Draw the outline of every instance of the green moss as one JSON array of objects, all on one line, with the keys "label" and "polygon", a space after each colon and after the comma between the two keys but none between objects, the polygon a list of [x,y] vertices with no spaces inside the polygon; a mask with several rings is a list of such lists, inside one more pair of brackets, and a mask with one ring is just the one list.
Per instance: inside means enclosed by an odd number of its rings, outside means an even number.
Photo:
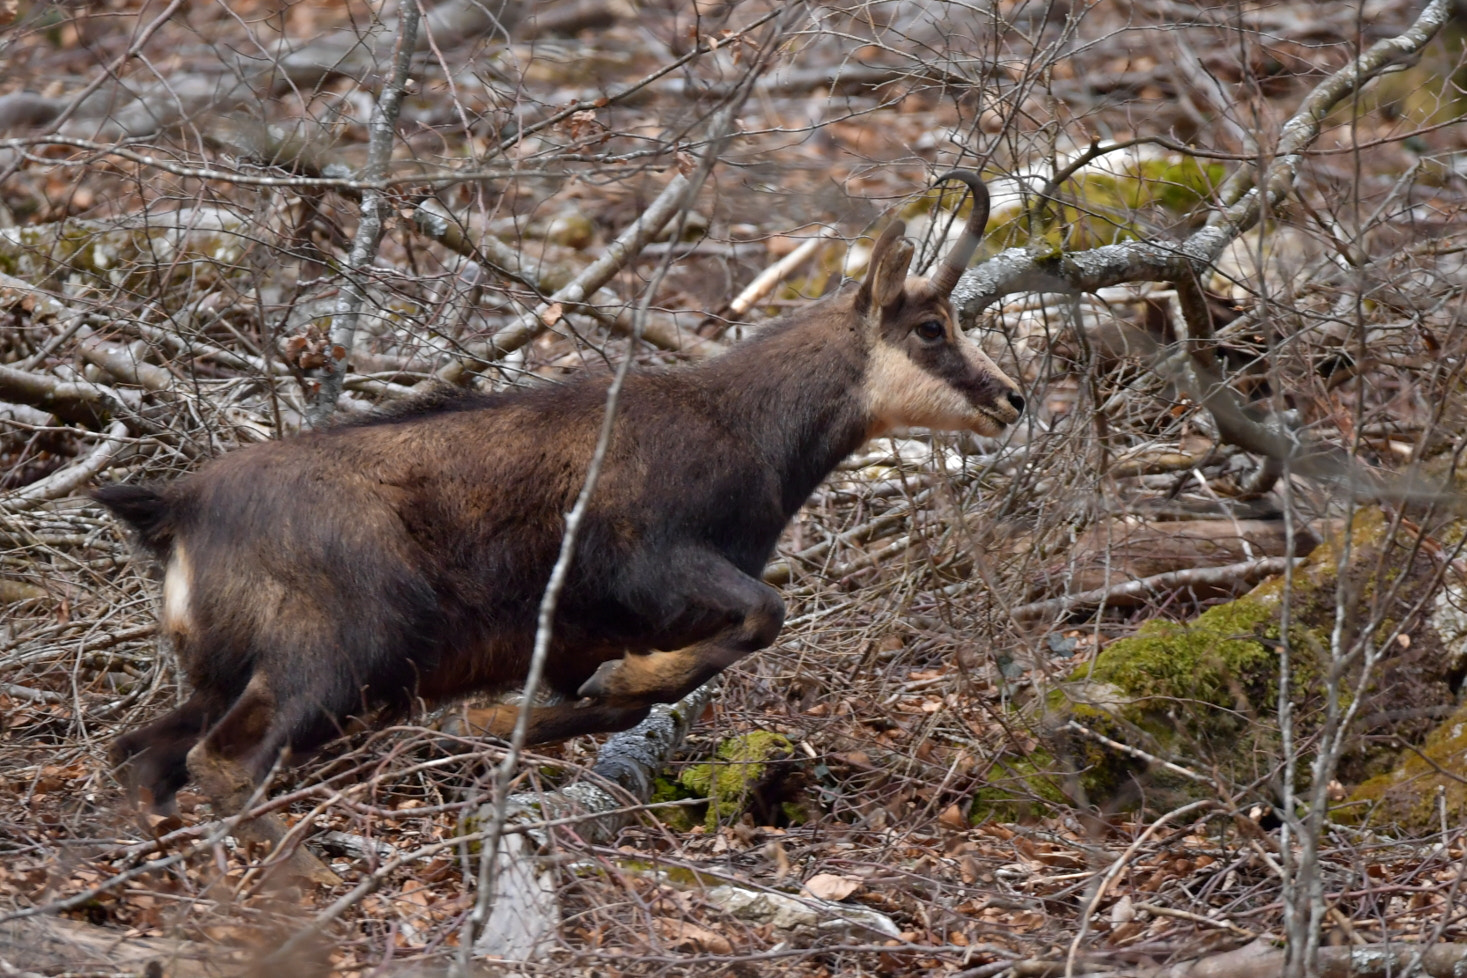
[{"label": "green moss", "polygon": [[1361,112],[1377,112],[1391,120],[1403,120],[1409,126],[1427,126],[1458,121],[1467,111],[1467,68],[1462,64],[1461,55],[1467,36],[1462,27],[1449,23],[1437,38],[1425,48],[1415,63],[1379,77],[1361,92],[1358,105],[1344,104],[1325,119],[1325,126],[1349,125],[1353,116]]},{"label": "green moss", "polygon": [[[1255,593],[1209,610],[1188,624],[1153,620],[1142,626],[1136,635],[1110,644],[1089,667],[1078,669],[1069,682],[1049,695],[1047,706],[1059,715],[1074,718],[1105,735],[1133,743],[1139,733],[1151,742],[1142,746],[1169,752],[1237,743],[1239,737],[1257,737],[1261,726],[1268,729],[1277,693],[1278,602],[1269,595]],[[1303,626],[1291,629],[1297,687],[1312,687],[1318,676],[1317,643]],[[1086,787],[1106,795],[1105,786],[1117,784],[1126,772],[1108,772],[1103,753],[1085,747],[1092,784]]]},{"label": "green moss", "polygon": [[[1053,757],[1031,756],[1035,772],[1016,766],[1030,795],[1045,775],[1085,801],[1105,805],[1121,804],[1139,775],[1145,777],[1144,797],[1160,805],[1182,801],[1208,789],[1170,772],[1148,768],[1136,756],[1111,748],[1066,726],[1071,719],[1100,735],[1158,756],[1175,758],[1200,771],[1214,771],[1235,783],[1251,783],[1275,770],[1281,746],[1276,717],[1283,580],[1276,577],[1230,603],[1215,606],[1188,623],[1151,621],[1127,638],[1115,641],[1043,698],[1038,726]],[[1323,703],[1340,560],[1345,549],[1342,538],[1324,542],[1295,570],[1290,601],[1291,696],[1299,741],[1307,741]],[[1406,567],[1378,563],[1383,548],[1389,545],[1389,521],[1376,509],[1362,509],[1350,527],[1350,562],[1343,586],[1351,603],[1369,609],[1374,589],[1407,573]],[[1378,771],[1379,738],[1365,738],[1349,762],[1357,772]],[[1388,709],[1392,673],[1384,673],[1366,695],[1383,701],[1366,712]],[[1354,681],[1347,676],[1341,693],[1347,706]],[[996,807],[991,791],[983,799],[986,810]],[[1298,765],[1301,779],[1308,776],[1308,764]]]},{"label": "green moss", "polygon": [[817,813],[811,811],[810,806],[803,800],[788,800],[780,802],[780,810],[787,824],[792,825],[800,825],[812,821]]},{"label": "green moss", "polygon": [[[654,780],[650,801],[654,803],[686,800],[696,796],[679,781],[660,776]],[[684,832],[691,830],[696,823],[689,806],[652,809],[653,813],[660,821],[677,831]]]},{"label": "green moss", "polygon": [[[925,226],[929,217],[937,213],[942,228],[950,221],[966,222],[972,214],[973,196],[963,183],[953,181],[929,188],[924,192],[908,199],[896,213],[899,218],[915,225]],[[1001,225],[999,221],[991,215],[985,227],[985,232]],[[980,245],[978,255],[980,259],[992,253],[994,249]],[[991,179],[993,175],[984,175],[986,179]]]},{"label": "green moss", "polygon": [[738,817],[752,794],[765,779],[771,762],[789,757],[794,747],[787,736],[769,731],[756,730],[724,740],[716,750],[714,758],[709,763],[687,766],[679,778],[680,785],[695,795],[709,798],[707,824],[710,829],[715,828],[721,819]]},{"label": "green moss", "polygon": [[[1007,247],[1027,247],[1035,258],[1057,257],[1065,252],[1146,237],[1153,233],[1145,215],[1166,214],[1169,223],[1193,213],[1226,178],[1226,167],[1219,163],[1203,163],[1191,157],[1174,156],[1132,162],[1129,171],[1115,173],[1084,171],[1060,187],[1061,204],[1051,201],[1035,202],[1029,210],[1004,218],[990,217],[986,230],[990,232],[979,258]],[[971,212],[972,198],[960,184],[954,183],[932,188],[908,200],[897,212],[901,220],[925,219],[940,207],[955,208],[957,218],[965,221]]]},{"label": "green moss", "polygon": [[1112,643],[1089,670],[1089,679],[1112,684],[1136,699],[1184,697],[1220,706],[1248,708],[1240,699],[1244,690],[1239,681],[1260,692],[1270,693],[1274,686],[1258,680],[1271,674],[1277,656],[1258,639],[1277,637],[1274,602],[1246,597],[1208,610],[1193,622],[1185,624],[1162,621],[1147,622],[1135,636]]},{"label": "green moss", "polygon": [[1175,160],[1145,160],[1139,168],[1138,183],[1145,188],[1150,200],[1139,196],[1136,207],[1153,201],[1176,215],[1186,215],[1205,202],[1226,179],[1227,171],[1225,164],[1217,162],[1204,164],[1193,158],[1185,157]]},{"label": "green moss", "polygon": [[1060,202],[1037,202],[1030,210],[1015,217],[996,235],[1005,246],[1025,246],[1038,255],[1049,255],[1142,238],[1154,233],[1148,215],[1165,215],[1172,221],[1192,214],[1226,178],[1226,168],[1220,164],[1203,164],[1189,156],[1136,161],[1126,173],[1083,171],[1064,184],[1059,191]]},{"label": "green moss", "polygon": [[[1363,508],[1356,513],[1348,532],[1322,542],[1294,571],[1290,602],[1291,699],[1297,744],[1310,744],[1322,714],[1338,601],[1350,608],[1339,639],[1348,650],[1368,636],[1383,653],[1374,673],[1362,684],[1358,660],[1343,663],[1337,689],[1345,707],[1359,694],[1357,729],[1336,773],[1342,782],[1362,784],[1339,811],[1340,817],[1388,821],[1426,831],[1439,823],[1438,789],[1452,818],[1467,816],[1467,787],[1455,779],[1467,776],[1467,707],[1438,728],[1428,718],[1436,709],[1455,709],[1452,657],[1420,610],[1428,605],[1423,590],[1439,586],[1439,571],[1412,546],[1392,539],[1390,520],[1377,508]],[[1275,775],[1282,745],[1277,725],[1278,670],[1284,586],[1281,576],[1186,623],[1150,621],[1131,637],[1114,642],[1042,699],[1045,744],[1059,761],[1047,770],[1072,778],[1063,784],[1093,804],[1125,805],[1129,782],[1144,774],[1144,786],[1129,797],[1163,807],[1210,790],[1168,772],[1144,768],[1135,756],[1100,744],[1066,725],[1073,719],[1100,735],[1239,785]],[[1300,763],[1298,788],[1306,788],[1310,764]],[[1396,643],[1397,631],[1410,641]]]},{"label": "green moss", "polygon": [[966,221],[971,213],[973,197],[964,184],[955,180],[928,189],[922,193],[909,198],[898,210],[898,215],[901,219],[909,221],[930,215],[941,208],[950,212],[956,207],[956,216],[961,220]]},{"label": "green moss", "polygon": [[580,879],[618,880],[624,884],[626,874],[652,876],[683,888],[696,889],[708,889],[727,882],[726,877],[702,873],[693,868],[629,856],[622,854],[595,860],[581,860],[567,864],[564,868]]},{"label": "green moss", "polygon": [[968,815],[970,823],[1028,821],[1050,814],[1052,806],[1064,806],[1073,802],[1062,786],[1062,779],[1056,772],[1057,766],[1053,757],[1042,749],[1035,749],[1024,757],[1000,759],[991,773],[987,783],[973,795]]},{"label": "green moss", "polygon": [[1413,833],[1424,833],[1440,828],[1443,806],[1448,825],[1457,825],[1467,818],[1467,704],[1429,734],[1419,749],[1404,752],[1396,769],[1361,783],[1332,813],[1338,820],[1360,823],[1388,824]]}]

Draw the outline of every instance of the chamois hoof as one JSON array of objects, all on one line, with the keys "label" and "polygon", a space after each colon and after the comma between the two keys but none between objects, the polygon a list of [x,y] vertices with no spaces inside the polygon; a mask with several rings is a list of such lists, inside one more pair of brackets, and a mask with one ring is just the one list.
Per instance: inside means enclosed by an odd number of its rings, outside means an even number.
[{"label": "chamois hoof", "polygon": [[[271,872],[292,881],[303,881],[330,888],[339,885],[344,881],[326,863],[298,842],[274,867]],[[288,834],[289,829],[285,822],[272,812],[241,823],[236,830],[236,837],[247,844],[252,843],[261,844],[271,851],[266,862],[274,862],[274,855]]]},{"label": "chamois hoof", "polygon": [[298,848],[291,853],[286,869],[294,878],[312,883],[322,887],[331,888],[344,883],[343,879],[316,856],[302,848]]},{"label": "chamois hoof", "polygon": [[604,701],[613,695],[618,684],[615,679],[622,668],[623,659],[613,659],[602,663],[591,677],[578,688],[578,696],[582,698],[581,706],[590,706],[584,700]]}]

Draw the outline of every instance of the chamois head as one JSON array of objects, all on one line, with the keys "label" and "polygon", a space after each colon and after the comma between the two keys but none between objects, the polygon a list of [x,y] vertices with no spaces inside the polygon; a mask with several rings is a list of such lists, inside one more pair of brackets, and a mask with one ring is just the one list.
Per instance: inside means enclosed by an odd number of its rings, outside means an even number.
[{"label": "chamois head", "polygon": [[887,227],[875,244],[866,276],[855,293],[854,313],[869,338],[869,361],[864,388],[871,423],[869,436],[877,436],[899,427],[917,427],[970,431],[995,437],[1019,418],[1025,402],[1017,387],[959,327],[949,296],[981,240],[989,212],[987,190],[975,173],[952,170],[937,181],[956,179],[966,183],[974,193],[974,205],[963,235],[930,278],[907,276],[914,246],[903,237],[905,224],[898,220]]}]

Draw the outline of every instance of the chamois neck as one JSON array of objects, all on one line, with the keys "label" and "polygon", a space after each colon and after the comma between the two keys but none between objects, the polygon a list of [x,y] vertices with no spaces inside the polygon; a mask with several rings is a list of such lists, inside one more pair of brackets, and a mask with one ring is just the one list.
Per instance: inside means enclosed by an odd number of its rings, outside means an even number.
[{"label": "chamois neck", "polygon": [[768,326],[769,332],[746,341],[704,365],[706,383],[721,415],[746,438],[752,455],[777,475],[786,518],[791,518],[823,479],[864,442],[869,426],[860,386],[864,376],[864,352],[855,333],[837,334],[828,323],[800,321]]}]

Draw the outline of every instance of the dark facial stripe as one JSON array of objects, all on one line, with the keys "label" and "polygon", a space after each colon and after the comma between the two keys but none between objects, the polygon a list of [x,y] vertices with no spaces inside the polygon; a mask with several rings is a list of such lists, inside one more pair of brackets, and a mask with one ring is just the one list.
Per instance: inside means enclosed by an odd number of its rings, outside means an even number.
[{"label": "dark facial stripe", "polygon": [[905,351],[915,364],[961,393],[972,406],[987,409],[994,409],[1006,390],[992,373],[977,368],[971,364],[956,345],[950,341],[936,344],[924,344],[912,339],[904,344]]}]

